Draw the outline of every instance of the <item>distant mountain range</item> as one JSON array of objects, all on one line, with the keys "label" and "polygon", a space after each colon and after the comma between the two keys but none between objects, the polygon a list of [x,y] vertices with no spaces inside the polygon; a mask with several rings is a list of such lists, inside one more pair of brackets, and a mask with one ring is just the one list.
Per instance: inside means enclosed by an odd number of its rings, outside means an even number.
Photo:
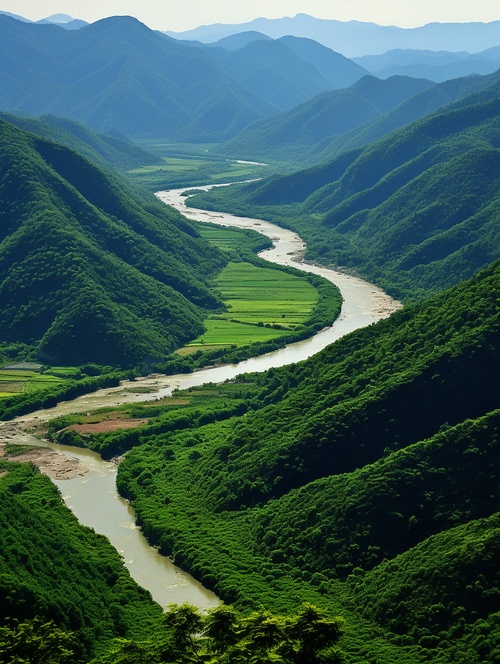
[{"label": "distant mountain range", "polygon": [[370,76],[364,77],[346,89],[324,93],[278,116],[255,123],[218,148],[219,153],[231,156],[237,155],[247,159],[282,159],[300,162],[302,165],[324,161],[345,150],[350,150],[369,143],[402,126],[435,111],[440,108],[494,84],[500,79],[500,72],[484,76],[469,76],[435,84],[426,79],[417,79],[406,76],[393,76],[385,80]]},{"label": "distant mountain range", "polygon": [[22,16],[3,11],[0,10],[0,15],[5,15],[20,21],[28,23],[45,24],[54,24],[69,30],[76,30],[89,24],[81,19],[76,19],[66,14],[55,14],[37,21],[32,21]]},{"label": "distant mountain range", "polygon": [[343,22],[335,20],[318,19],[306,14],[298,14],[294,17],[287,17],[276,19],[259,18],[247,23],[226,25],[220,24],[201,26],[192,30],[181,32],[166,32],[171,36],[180,39],[196,40],[207,43],[214,42],[234,34],[250,31],[257,31],[275,39],[288,35],[312,39],[346,56],[351,57],[384,53],[393,49],[421,49],[476,52],[500,45],[500,20],[489,23],[432,23],[419,27],[410,29],[393,26],[382,26],[372,23],[355,21]]},{"label": "distant mountain range", "polygon": [[500,45],[478,53],[456,52],[403,49],[396,49],[380,55],[365,56],[352,59],[367,69],[378,78],[387,78],[394,75],[405,75],[426,78],[438,82],[474,74],[489,74],[500,68]]},{"label": "distant mountain range", "polygon": [[56,26],[24,23],[7,16],[0,16],[0,110],[17,113],[50,114],[69,117],[97,130],[128,136],[154,136],[183,141],[206,142],[227,140],[253,121],[279,113],[313,97],[319,92],[351,84],[367,72],[362,67],[316,43],[291,37],[284,40],[257,40],[231,51],[198,44],[180,42],[150,29],[132,17],[115,17],[103,20],[75,31],[63,30]]}]

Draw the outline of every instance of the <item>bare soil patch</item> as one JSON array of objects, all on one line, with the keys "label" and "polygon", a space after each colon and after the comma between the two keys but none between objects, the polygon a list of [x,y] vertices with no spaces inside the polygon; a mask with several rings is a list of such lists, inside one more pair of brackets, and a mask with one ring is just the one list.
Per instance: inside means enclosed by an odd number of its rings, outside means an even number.
[{"label": "bare soil patch", "polygon": [[148,422],[148,418],[137,418],[133,419],[122,420],[124,419],[106,420],[95,423],[73,424],[68,428],[80,434],[93,434],[104,433],[121,429],[125,429],[136,428]]},{"label": "bare soil patch", "polygon": [[52,479],[71,479],[84,475],[88,472],[84,465],[76,458],[72,458],[47,448],[39,448],[29,450],[23,454],[14,456],[6,455],[4,445],[0,445],[0,458],[10,459],[17,462],[32,462],[39,468],[41,472],[47,475]]}]

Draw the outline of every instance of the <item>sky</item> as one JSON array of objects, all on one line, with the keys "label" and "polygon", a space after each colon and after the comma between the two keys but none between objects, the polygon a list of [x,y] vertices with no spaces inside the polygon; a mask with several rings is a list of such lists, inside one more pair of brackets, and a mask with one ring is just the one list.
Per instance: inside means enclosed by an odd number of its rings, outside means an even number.
[{"label": "sky", "polygon": [[254,0],[0,0],[0,10],[20,15],[34,21],[60,12],[90,22],[112,15],[133,15],[152,29],[181,31],[212,23],[243,23],[259,17],[276,18],[304,13],[323,19],[370,21],[383,25],[395,25],[403,27],[415,27],[432,22],[466,22],[473,21],[488,22],[500,19],[500,0]]}]

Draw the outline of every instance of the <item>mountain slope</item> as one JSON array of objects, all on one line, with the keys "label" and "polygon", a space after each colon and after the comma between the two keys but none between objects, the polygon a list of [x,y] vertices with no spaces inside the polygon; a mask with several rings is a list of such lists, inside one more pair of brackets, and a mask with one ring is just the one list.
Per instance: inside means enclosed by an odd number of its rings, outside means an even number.
[{"label": "mountain slope", "polygon": [[64,147],[18,129],[2,121],[0,125],[2,152],[0,177],[3,205],[0,215],[0,309],[3,322],[1,333],[3,341],[23,341],[36,347],[40,356],[54,362],[79,364],[86,361],[129,366],[165,355],[181,343],[201,333],[204,309],[219,306],[204,280],[223,266],[224,260],[198,236],[187,222],[155,200],[139,199],[78,154]]},{"label": "mountain slope", "polygon": [[313,164],[332,159],[334,155],[372,142],[393,130],[481,90],[486,90],[498,82],[500,75],[496,73],[486,76],[466,77],[435,85],[429,81],[400,76],[394,76],[384,81],[372,76],[364,77],[345,90],[328,92],[275,117],[257,122],[244,130],[237,136],[220,147],[220,152],[255,159],[270,158],[295,160],[302,165]]},{"label": "mountain slope", "polygon": [[495,87],[500,79],[499,72],[483,76],[469,76],[452,80],[437,84],[405,101],[393,110],[378,119],[366,125],[345,133],[335,138],[315,156],[317,162],[329,159],[342,151],[354,149],[379,139],[396,129],[428,115],[441,109],[446,111],[446,106],[457,103],[461,100],[468,104],[467,97],[484,90],[488,98],[494,97],[496,93]]},{"label": "mountain slope", "polygon": [[[293,225],[306,240],[310,257],[356,268],[383,284],[400,297],[415,297],[450,286],[468,277],[500,256],[500,236],[498,222],[500,202],[498,119],[500,106],[498,78],[493,85],[458,102],[453,106],[397,130],[364,148],[341,153],[331,162],[282,177],[275,177],[240,188],[238,201],[239,211],[252,216],[265,215]],[[205,196],[212,206],[230,208],[235,190]]]},{"label": "mountain slope", "polygon": [[405,77],[395,77],[384,81],[368,75],[344,90],[326,92],[300,105],[288,112],[250,126],[220,148],[221,152],[246,158],[269,158],[273,157],[304,160],[310,154],[312,159],[318,160],[317,153],[336,137],[380,117],[406,100],[431,87],[432,82]]},{"label": "mountain slope", "polygon": [[161,159],[152,153],[146,151],[129,141],[93,131],[78,123],[68,119],[49,115],[38,118],[28,118],[0,112],[0,118],[20,128],[37,134],[55,142],[61,143],[75,150],[92,161],[104,167],[112,166],[123,170],[127,170],[147,165],[162,163]]},{"label": "mountain slope", "polygon": [[[0,610],[1,648],[3,661],[40,661],[63,662],[90,661],[99,649],[110,646],[113,638],[123,637],[142,639],[159,629],[162,613],[161,607],[154,603],[149,594],[132,580],[119,555],[106,538],[80,525],[72,513],[63,505],[59,491],[50,480],[30,464],[9,462],[2,459],[0,467],[0,496],[2,507],[0,518],[0,588],[1,606]],[[58,657],[55,633],[44,652],[35,650],[36,636],[27,631],[19,635],[17,644],[9,643],[8,630],[15,629],[16,621],[37,621],[46,626],[45,632],[54,633],[54,626],[73,636],[67,646],[74,650],[74,657]]]},{"label": "mountain slope", "polygon": [[348,335],[307,361],[252,377],[257,384],[246,415],[227,422],[151,436],[141,432],[147,444],[131,449],[119,470],[119,488],[132,500],[146,534],[223,594],[250,608],[266,599],[267,607],[296,602],[298,597],[321,595],[323,604],[349,616],[349,633],[344,645],[347,663],[363,661],[418,663],[494,662],[499,633],[496,614],[500,608],[497,564],[499,495],[498,381],[500,265],[498,261],[472,279],[415,306],[408,307],[380,323]]},{"label": "mountain slope", "polygon": [[311,64],[303,60],[282,42],[253,42],[232,54],[200,44],[182,43],[150,29],[131,17],[111,17],[77,30],[63,30],[54,25],[27,24],[0,14],[0,86],[1,110],[13,112],[25,112],[36,115],[49,114],[69,117],[97,130],[127,136],[150,136],[195,141],[219,141],[229,138],[253,121],[270,116],[333,86]]}]

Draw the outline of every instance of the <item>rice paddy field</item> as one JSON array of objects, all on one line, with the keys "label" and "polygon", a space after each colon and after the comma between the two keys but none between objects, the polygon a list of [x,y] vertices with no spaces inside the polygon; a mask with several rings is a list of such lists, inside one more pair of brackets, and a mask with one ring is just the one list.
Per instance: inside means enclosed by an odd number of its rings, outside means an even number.
[{"label": "rice paddy field", "polygon": [[203,348],[209,346],[234,345],[240,346],[273,339],[287,333],[306,322],[318,300],[317,290],[305,279],[279,270],[258,267],[246,262],[232,263],[226,267],[219,276],[216,282],[227,308],[226,312],[205,320],[206,332],[189,344],[187,348]]},{"label": "rice paddy field", "polygon": [[40,368],[36,367],[27,369],[25,364],[7,366],[0,369],[0,399],[14,396],[17,394],[24,394],[41,390],[45,390],[49,387],[61,385],[69,378],[73,377],[76,369],[69,367],[53,367],[50,373],[40,373]]},{"label": "rice paddy field", "polygon": [[142,147],[161,157],[163,164],[146,166],[130,170],[129,174],[152,190],[201,184],[207,184],[228,181],[236,181],[250,179],[270,174],[270,168],[263,164],[257,164],[218,156],[212,153],[214,144],[191,144],[187,145],[172,143],[158,139],[145,139],[138,142]]}]

